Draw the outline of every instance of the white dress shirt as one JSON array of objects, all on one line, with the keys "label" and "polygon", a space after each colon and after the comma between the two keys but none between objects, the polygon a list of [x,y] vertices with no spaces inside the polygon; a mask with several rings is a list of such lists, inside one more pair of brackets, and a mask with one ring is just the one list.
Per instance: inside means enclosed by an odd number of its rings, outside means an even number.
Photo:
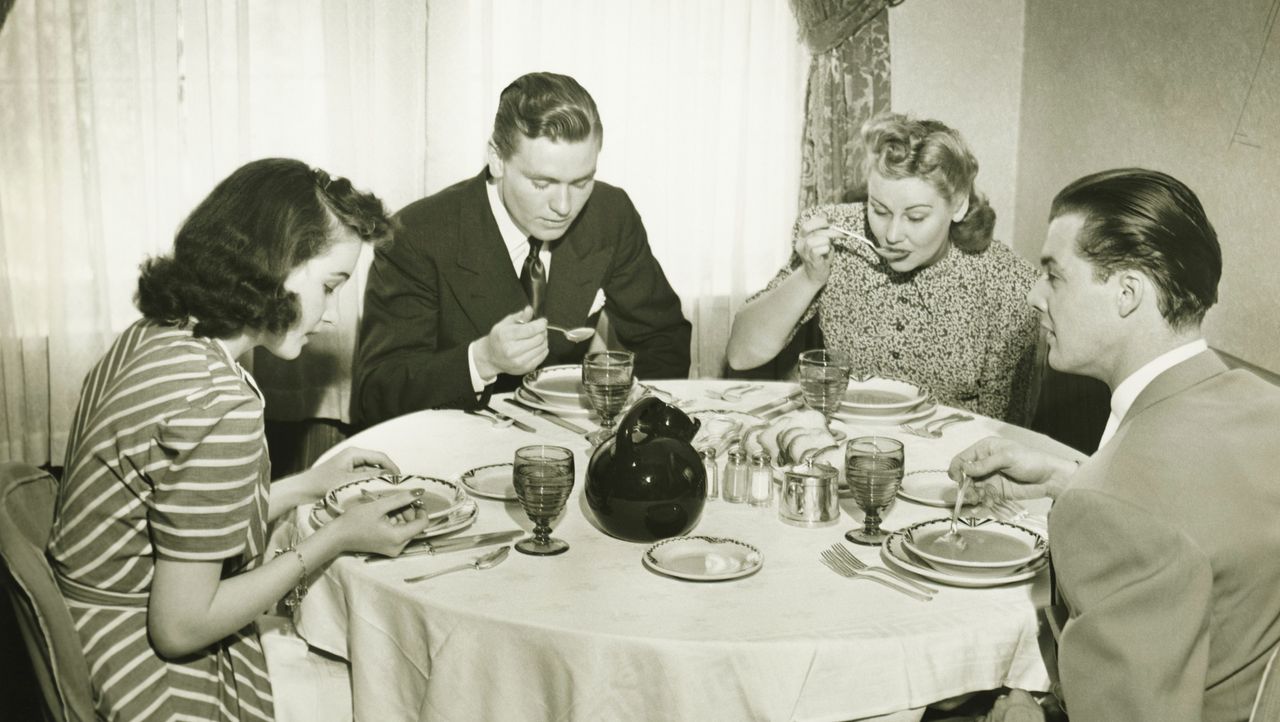
[{"label": "white dress shirt", "polygon": [[[486,189],[491,211],[510,256],[515,273],[518,277],[529,252],[528,236],[519,229],[511,218],[499,195],[494,182],[487,182]],[[493,382],[496,377],[485,378],[480,375],[475,362],[475,345],[480,342],[478,338],[468,346],[468,363],[473,390],[478,394],[483,392],[485,386]],[[543,242],[539,256],[546,271],[546,278],[550,280],[551,252],[550,247],[554,242]]]},{"label": "white dress shirt", "polygon": [[1201,338],[1173,349],[1151,360],[1129,376],[1117,386],[1111,398],[1110,407],[1110,414],[1098,445],[1099,450],[1111,439],[1125,415],[1143,389],[1162,372],[1208,349],[1207,342]]}]

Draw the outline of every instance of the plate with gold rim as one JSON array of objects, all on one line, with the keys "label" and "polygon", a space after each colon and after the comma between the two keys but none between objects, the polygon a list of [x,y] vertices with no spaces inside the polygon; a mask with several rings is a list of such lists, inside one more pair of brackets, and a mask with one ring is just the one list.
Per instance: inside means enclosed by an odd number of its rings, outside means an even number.
[{"label": "plate with gold rim", "polygon": [[669,538],[655,543],[644,552],[642,559],[645,566],[658,573],[681,579],[693,581],[723,581],[744,577],[754,573],[762,567],[763,557],[757,548],[749,544],[730,538],[698,535]]}]

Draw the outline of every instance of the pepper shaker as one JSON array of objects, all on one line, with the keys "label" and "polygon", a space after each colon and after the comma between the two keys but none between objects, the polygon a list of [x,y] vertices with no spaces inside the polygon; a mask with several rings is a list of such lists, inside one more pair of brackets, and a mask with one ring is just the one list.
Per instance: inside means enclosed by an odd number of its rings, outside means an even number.
[{"label": "pepper shaker", "polygon": [[744,453],[738,446],[729,450],[725,467],[723,483],[722,498],[726,501],[733,503],[741,503],[747,501],[749,488],[749,479],[750,470],[744,458]]},{"label": "pepper shaker", "polygon": [[709,447],[702,450],[701,455],[706,478],[705,497],[708,500],[713,500],[719,498],[720,494],[719,467],[717,456],[717,451],[715,447]]},{"label": "pepper shaker", "polygon": [[751,459],[749,477],[748,502],[753,506],[763,506],[771,504],[773,500],[773,476],[770,457],[767,452],[762,451],[753,455]]}]

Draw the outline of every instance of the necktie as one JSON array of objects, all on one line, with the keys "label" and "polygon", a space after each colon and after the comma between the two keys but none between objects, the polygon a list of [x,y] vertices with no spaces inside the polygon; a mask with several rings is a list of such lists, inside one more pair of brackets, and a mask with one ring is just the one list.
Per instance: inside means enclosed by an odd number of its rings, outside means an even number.
[{"label": "necktie", "polygon": [[528,255],[521,270],[520,279],[523,288],[533,310],[534,318],[542,315],[547,280],[545,268],[539,255],[543,242],[531,236],[528,240],[530,246]]}]

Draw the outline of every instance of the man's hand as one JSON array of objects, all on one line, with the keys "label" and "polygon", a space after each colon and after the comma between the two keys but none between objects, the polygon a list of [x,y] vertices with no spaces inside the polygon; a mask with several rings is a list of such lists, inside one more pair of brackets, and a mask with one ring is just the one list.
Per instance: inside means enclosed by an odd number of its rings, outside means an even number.
[{"label": "man's hand", "polygon": [[973,481],[1000,484],[1004,498],[1024,499],[1048,496],[1055,497],[1064,489],[1068,480],[1078,466],[1074,462],[1033,449],[1016,442],[997,437],[987,437],[956,455],[950,463],[949,474],[953,480],[960,481],[966,475]]},{"label": "man's hand", "polygon": [[501,373],[521,375],[535,369],[546,357],[548,353],[546,322],[544,318],[533,319],[532,308],[527,306],[521,311],[507,316],[494,325],[489,333],[474,346],[477,371],[485,378],[492,378]]}]

